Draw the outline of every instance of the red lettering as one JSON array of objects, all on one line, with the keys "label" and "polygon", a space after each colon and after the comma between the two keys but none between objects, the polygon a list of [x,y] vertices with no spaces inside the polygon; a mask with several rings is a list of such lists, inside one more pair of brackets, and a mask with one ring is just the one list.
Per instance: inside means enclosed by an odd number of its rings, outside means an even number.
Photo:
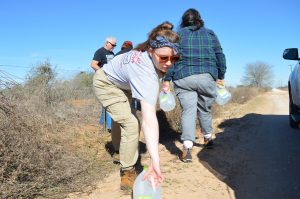
[{"label": "red lettering", "polygon": [[134,53],[131,58],[131,63],[134,63],[135,62],[139,64],[141,63],[141,58],[140,57],[142,52],[134,51]]}]

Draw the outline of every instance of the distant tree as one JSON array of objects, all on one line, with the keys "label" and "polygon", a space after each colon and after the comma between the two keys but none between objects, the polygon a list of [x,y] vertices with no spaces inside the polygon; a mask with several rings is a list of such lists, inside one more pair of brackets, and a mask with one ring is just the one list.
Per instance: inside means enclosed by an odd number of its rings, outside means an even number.
[{"label": "distant tree", "polygon": [[40,98],[41,102],[44,102],[46,106],[50,105],[51,101],[51,92],[52,84],[57,74],[55,73],[49,60],[45,60],[36,64],[37,65],[33,67],[27,76],[27,79],[24,86],[30,94],[34,95],[38,95]]},{"label": "distant tree", "polygon": [[245,73],[243,77],[242,78],[242,83],[247,86],[251,86],[261,88],[265,88],[272,87],[274,74],[273,73],[272,66],[264,62],[262,62],[258,61],[258,62],[247,64],[245,67]]},{"label": "distant tree", "polygon": [[55,73],[49,60],[45,60],[45,61],[40,62],[33,66],[27,77],[26,85],[40,87],[48,87],[51,82],[52,81],[53,81],[57,74]]}]

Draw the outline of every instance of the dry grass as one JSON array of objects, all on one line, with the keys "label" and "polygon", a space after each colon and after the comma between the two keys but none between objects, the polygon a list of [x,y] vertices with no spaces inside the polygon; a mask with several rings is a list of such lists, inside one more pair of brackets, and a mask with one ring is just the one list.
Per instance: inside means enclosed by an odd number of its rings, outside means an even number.
[{"label": "dry grass", "polygon": [[[63,113],[69,118],[57,117],[54,107],[44,112],[40,113],[24,108],[21,103],[16,103],[12,100],[9,100],[1,93],[0,115],[1,119],[0,142],[0,183],[1,181],[0,194],[1,198],[31,198],[39,196],[49,197],[53,194],[58,192],[61,198],[64,192],[79,190],[84,186],[82,178],[80,183],[73,183],[76,179],[84,177],[86,173],[99,168],[109,170],[110,165],[106,164],[109,162],[110,156],[103,159],[103,153],[106,154],[105,143],[109,138],[99,133],[103,129],[93,126],[89,126],[85,123],[89,123],[95,119],[92,115],[91,109],[84,106],[76,109],[76,114],[72,113],[73,110],[70,105]],[[101,178],[102,172],[98,172],[97,179]],[[91,182],[93,177],[91,174],[89,177]]]},{"label": "dry grass", "polygon": [[[81,86],[71,87],[75,82],[55,82],[46,63],[42,67],[37,69],[24,85],[19,85],[4,89],[0,93],[0,194],[0,198],[33,198],[37,197],[56,198],[62,198],[69,192],[82,190],[84,187],[92,185],[94,181],[101,179],[106,175],[103,171],[110,172],[113,168],[110,164],[110,155],[106,152],[105,143],[109,141],[109,137],[105,134],[102,134],[102,128],[97,125],[101,107],[94,97],[90,87]],[[88,100],[79,100],[87,96]]]}]

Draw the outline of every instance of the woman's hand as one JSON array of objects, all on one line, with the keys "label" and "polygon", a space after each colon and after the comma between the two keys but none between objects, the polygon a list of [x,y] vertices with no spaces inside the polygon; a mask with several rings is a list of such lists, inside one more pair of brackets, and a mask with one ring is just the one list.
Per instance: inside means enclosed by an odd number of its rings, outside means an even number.
[{"label": "woman's hand", "polygon": [[216,82],[217,86],[220,87],[224,87],[225,86],[225,82],[222,78],[222,81],[221,79],[217,79]]},{"label": "woman's hand", "polygon": [[163,177],[160,170],[159,165],[157,166],[159,167],[155,166],[154,165],[151,161],[150,167],[149,165],[148,169],[142,179],[143,180],[144,180],[148,179],[151,184],[152,182],[152,178],[155,186],[155,187],[159,187],[161,184],[164,178]]},{"label": "woman's hand", "polygon": [[162,90],[165,94],[166,93],[170,92],[170,82],[168,81],[164,81],[162,86]]}]

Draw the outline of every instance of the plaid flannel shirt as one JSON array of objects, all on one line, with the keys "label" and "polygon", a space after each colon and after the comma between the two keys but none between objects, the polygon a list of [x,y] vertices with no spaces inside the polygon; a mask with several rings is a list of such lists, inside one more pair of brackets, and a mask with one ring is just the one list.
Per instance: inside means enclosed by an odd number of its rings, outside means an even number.
[{"label": "plaid flannel shirt", "polygon": [[169,69],[164,79],[166,81],[176,80],[181,79],[188,76],[196,74],[207,73],[211,74],[214,79],[223,79],[226,71],[226,66],[225,55],[224,55],[219,41],[217,37],[213,31],[204,27],[194,31],[195,27],[191,25],[190,27],[186,27],[179,30],[178,33],[180,37],[179,47],[179,51],[182,57],[181,60],[174,64],[174,66]]}]

